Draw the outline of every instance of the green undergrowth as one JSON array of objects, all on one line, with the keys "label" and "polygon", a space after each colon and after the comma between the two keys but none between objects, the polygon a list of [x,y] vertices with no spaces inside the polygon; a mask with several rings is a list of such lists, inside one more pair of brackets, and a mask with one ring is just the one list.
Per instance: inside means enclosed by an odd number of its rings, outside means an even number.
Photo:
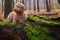
[{"label": "green undergrowth", "polygon": [[28,19],[29,21],[42,25],[51,26],[56,27],[54,26],[60,25],[60,22],[56,22],[56,21],[49,20],[49,18],[47,17],[45,18],[44,16],[41,20],[41,18],[36,16],[37,15],[31,15],[33,16],[29,16]]},{"label": "green undergrowth", "polygon": [[31,40],[56,40],[54,38],[49,35],[50,31],[49,29],[36,24],[34,25],[28,21],[27,20],[24,30],[26,33],[27,37]]},{"label": "green undergrowth", "polygon": [[10,22],[3,21],[6,19],[0,19],[0,26],[5,27],[7,27],[14,28],[12,27],[19,29],[17,28],[20,28],[21,24],[18,23],[14,26],[16,27],[12,26],[14,25]]},{"label": "green undergrowth", "polygon": [[[59,24],[60,24],[60,22],[52,21],[52,20],[50,20],[51,18],[48,18],[43,16],[33,15],[28,17],[27,21],[28,20],[27,22],[25,23],[25,27],[24,30],[25,31],[28,38],[31,40],[58,40],[55,38],[54,37],[50,36],[50,29],[48,27],[58,27]],[[47,26],[47,27],[46,27]]]},{"label": "green undergrowth", "polygon": [[[55,40],[57,39],[51,36],[50,35],[50,31],[48,27],[58,27],[60,24],[60,22],[54,21],[51,20],[51,18],[44,16],[32,15],[30,16],[28,16],[27,21],[26,21],[24,29],[23,29],[26,34],[26,35],[29,39],[30,40]],[[5,27],[5,26],[13,28],[13,25],[11,24],[13,23],[7,22],[2,21],[5,19],[0,19],[0,26]],[[14,28],[18,28],[17,29],[21,27],[21,24],[17,23],[17,24]],[[47,26],[47,27],[46,28],[46,26]]]}]

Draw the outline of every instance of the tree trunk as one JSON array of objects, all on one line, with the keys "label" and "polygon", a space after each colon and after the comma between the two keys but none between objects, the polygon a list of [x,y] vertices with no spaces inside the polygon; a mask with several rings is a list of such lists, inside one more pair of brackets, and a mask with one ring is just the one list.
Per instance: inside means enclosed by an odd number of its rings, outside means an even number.
[{"label": "tree trunk", "polygon": [[51,11],[50,7],[49,6],[50,3],[49,0],[46,0],[46,5],[48,13],[50,11]]},{"label": "tree trunk", "polygon": [[49,0],[49,8],[51,12],[51,0]]},{"label": "tree trunk", "polygon": [[37,9],[39,12],[39,0],[37,0]]},{"label": "tree trunk", "polygon": [[3,2],[5,1],[2,0],[2,12],[3,10]]},{"label": "tree trunk", "polygon": [[23,4],[24,4],[24,0],[21,0]]},{"label": "tree trunk", "polygon": [[29,0],[29,10],[31,10],[31,0]]},{"label": "tree trunk", "polygon": [[4,17],[6,18],[8,14],[12,11],[12,1],[14,0],[5,0],[4,5],[4,10],[5,16]]},{"label": "tree trunk", "polygon": [[36,7],[35,0],[33,0],[34,8],[34,12],[36,9]]},{"label": "tree trunk", "polygon": [[57,0],[59,4],[60,4],[60,0]]},{"label": "tree trunk", "polygon": [[13,0],[12,3],[12,8],[14,8],[14,4],[15,5]]},{"label": "tree trunk", "polygon": [[16,0],[16,4],[17,2],[17,0]]}]

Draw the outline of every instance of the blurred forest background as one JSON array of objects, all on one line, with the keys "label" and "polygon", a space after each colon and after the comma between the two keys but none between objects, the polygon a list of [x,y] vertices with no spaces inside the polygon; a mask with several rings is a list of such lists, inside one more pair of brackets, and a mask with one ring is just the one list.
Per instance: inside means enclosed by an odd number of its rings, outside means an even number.
[{"label": "blurred forest background", "polygon": [[[38,5],[40,10],[46,9],[47,6],[46,6],[46,2],[48,1],[48,5],[51,7],[51,9],[60,9],[60,4],[58,3],[58,0],[48,0],[46,1],[46,0],[14,0],[14,5],[16,2],[23,2],[25,6],[25,9],[29,10],[29,9],[34,10],[34,7],[35,7],[35,10],[37,10],[38,7]],[[0,10],[2,10],[2,3],[4,7],[4,0],[0,0]],[[10,0],[9,0],[10,1]],[[13,1],[13,0],[12,1]],[[3,2],[2,2],[3,1]],[[24,2],[23,1],[24,1]]]},{"label": "blurred forest background", "polygon": [[[25,10],[29,10],[36,11],[42,12],[51,11],[49,12],[54,11],[55,12],[60,10],[60,1],[58,0],[0,0],[0,11],[4,11],[3,12],[7,14],[6,15],[7,17],[8,13],[12,11],[13,7],[14,4],[18,2],[20,2],[24,4],[25,6]],[[8,11],[8,12],[7,13],[7,11]],[[29,12],[30,12],[31,11],[29,11]],[[33,14],[33,13],[32,12],[32,14]],[[1,13],[1,12],[0,12],[0,13]]]}]

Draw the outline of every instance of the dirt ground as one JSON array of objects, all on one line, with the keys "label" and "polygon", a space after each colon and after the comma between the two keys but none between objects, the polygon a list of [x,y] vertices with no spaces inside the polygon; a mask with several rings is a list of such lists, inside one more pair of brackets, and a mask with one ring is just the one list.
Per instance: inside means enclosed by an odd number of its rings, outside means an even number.
[{"label": "dirt ground", "polygon": [[[39,11],[27,10],[28,15],[29,14],[31,14],[36,15],[34,14],[44,15],[53,16],[51,15],[56,16],[60,17],[60,11],[53,11],[49,12],[43,11]],[[0,18],[4,18],[4,12],[2,11],[0,11]]]}]

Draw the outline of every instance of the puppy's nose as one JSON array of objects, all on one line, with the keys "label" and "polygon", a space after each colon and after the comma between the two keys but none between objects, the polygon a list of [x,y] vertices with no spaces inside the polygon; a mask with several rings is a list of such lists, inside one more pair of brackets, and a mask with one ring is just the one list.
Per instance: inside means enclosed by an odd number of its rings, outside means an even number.
[{"label": "puppy's nose", "polygon": [[14,7],[14,10],[18,8],[16,7]]},{"label": "puppy's nose", "polygon": [[13,10],[16,11],[15,7]]},{"label": "puppy's nose", "polygon": [[14,11],[18,10],[17,7],[14,7]]}]

